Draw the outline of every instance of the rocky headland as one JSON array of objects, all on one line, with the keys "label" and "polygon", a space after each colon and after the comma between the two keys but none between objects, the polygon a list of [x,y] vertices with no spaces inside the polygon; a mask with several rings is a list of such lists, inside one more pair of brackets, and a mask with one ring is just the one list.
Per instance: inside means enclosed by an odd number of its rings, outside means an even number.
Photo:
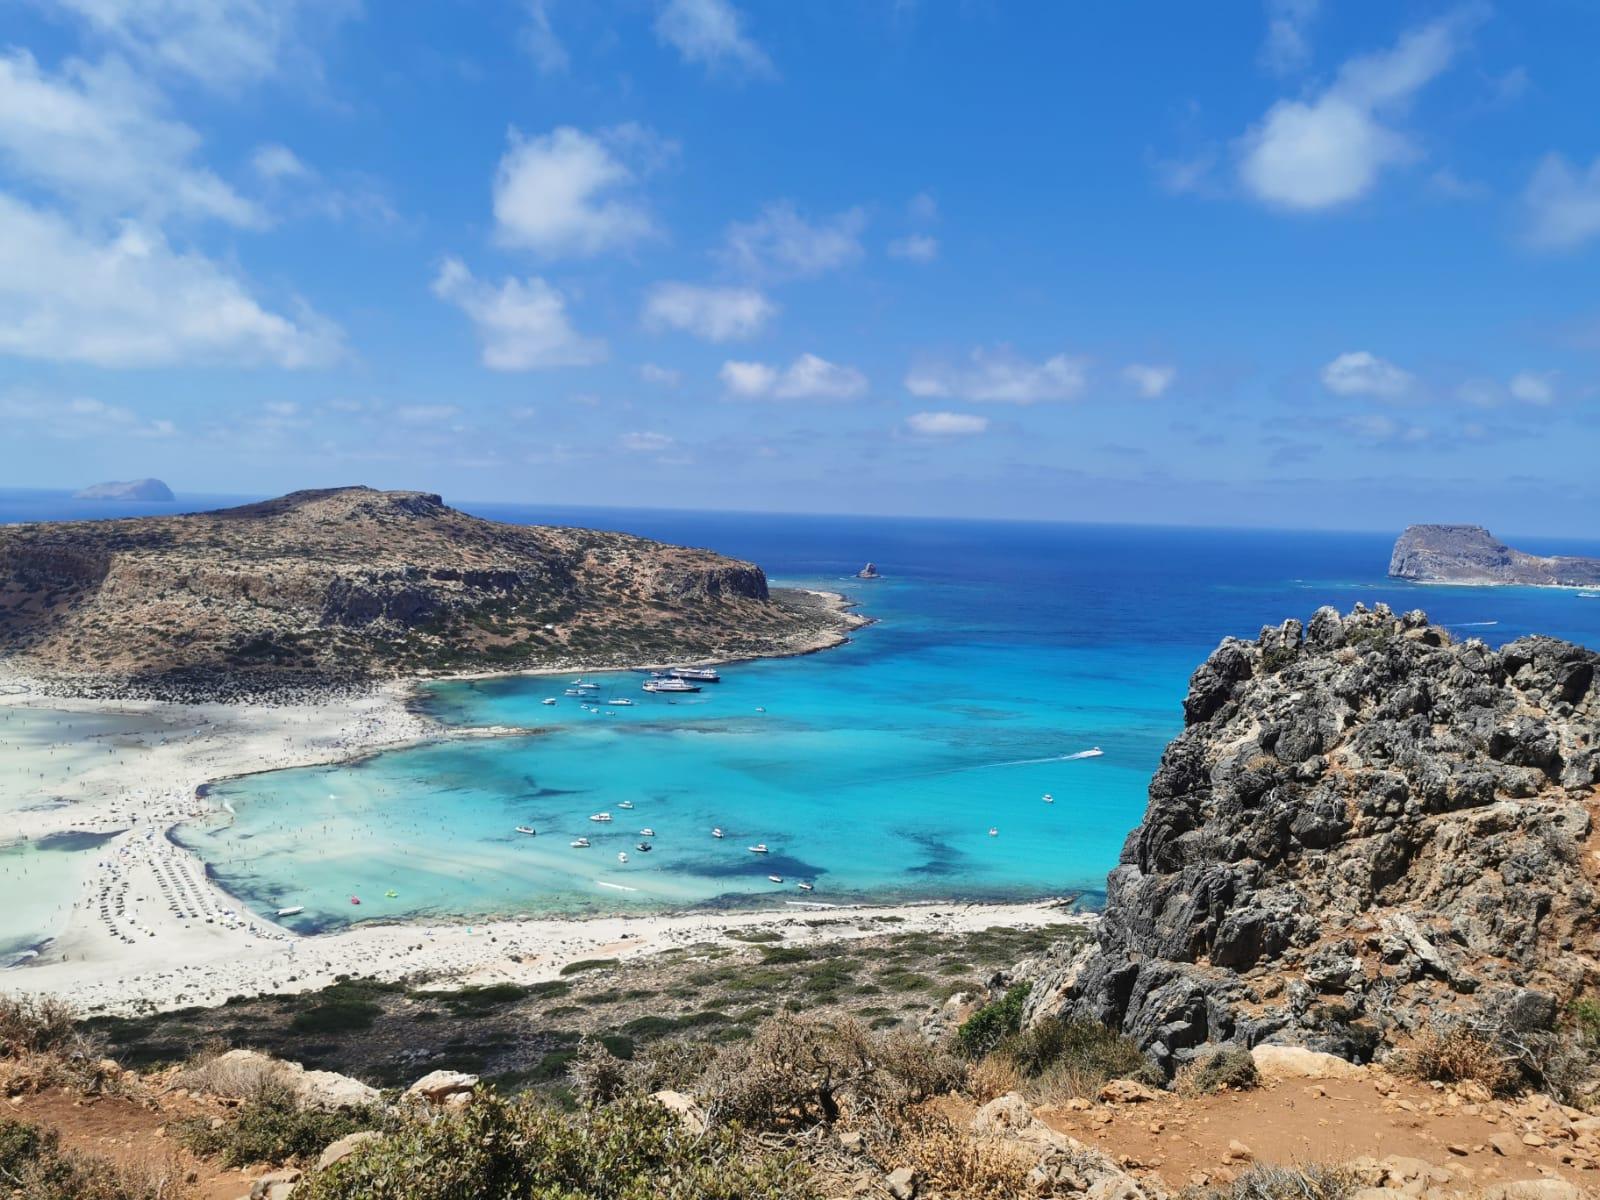
[{"label": "rocky headland", "polygon": [[145,478],[131,481],[111,481],[94,484],[80,490],[74,494],[74,499],[93,499],[117,501],[174,502],[175,497],[168,485],[159,479]]},{"label": "rocky headland", "polygon": [[18,525],[0,529],[0,661],[67,693],[195,700],[280,694],[397,676],[571,667],[599,668],[801,652],[837,643],[858,619],[813,593],[772,590],[759,566],[710,552],[596,530],[509,525],[477,518],[447,507],[436,494],[351,487],[299,492],[257,504],[192,515]]},{"label": "rocky headland", "polygon": [[1325,607],[1304,627],[1293,619],[1252,641],[1226,639],[1194,674],[1184,705],[1185,729],[1167,748],[1150,788],[1147,811],[1109,877],[1105,911],[1092,946],[1068,945],[1036,967],[1030,1012],[1094,1018],[1124,1032],[1169,1073],[1196,1057],[1206,1043],[1288,1043],[1363,1062],[1440,1025],[1466,1025],[1487,1045],[1531,1048],[1564,1018],[1567,1004],[1599,982],[1596,816],[1600,793],[1600,654],[1544,637],[1522,638],[1495,651],[1477,640],[1456,643],[1421,614],[1357,607],[1347,617]]},{"label": "rocky headland", "polygon": [[1497,540],[1486,528],[1474,525],[1411,525],[1398,538],[1390,561],[1389,576],[1418,582],[1583,587],[1600,585],[1600,559],[1569,556],[1543,557],[1516,550]]}]

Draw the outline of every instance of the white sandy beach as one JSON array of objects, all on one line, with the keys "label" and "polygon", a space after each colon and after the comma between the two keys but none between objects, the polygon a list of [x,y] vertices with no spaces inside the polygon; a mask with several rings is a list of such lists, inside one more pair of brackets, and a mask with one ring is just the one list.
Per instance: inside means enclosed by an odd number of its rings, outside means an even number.
[{"label": "white sandy beach", "polygon": [[[886,930],[963,931],[1091,920],[1051,903],[979,905],[932,904],[841,908],[795,900],[781,910],[624,916],[588,919],[516,918],[476,924],[364,924],[325,935],[302,937],[260,918],[208,881],[203,862],[165,836],[173,825],[211,811],[213,802],[195,795],[204,783],[251,772],[340,761],[377,750],[442,737],[496,736],[515,731],[496,729],[446,730],[406,707],[412,684],[389,684],[366,696],[299,705],[197,705],[57,698],[39,695],[24,675],[0,674],[0,717],[74,713],[118,716],[126,722],[87,758],[75,744],[69,765],[57,758],[70,743],[39,742],[7,750],[6,771],[38,778],[38,805],[7,813],[8,841],[76,831],[122,832],[92,853],[93,863],[42,952],[27,964],[0,971],[0,991],[66,995],[88,1012],[128,1012],[220,1003],[232,995],[314,989],[345,973],[395,979],[424,974],[437,982],[539,981],[579,958],[632,956],[720,938],[729,930],[785,922],[794,941],[866,936]],[[899,917],[890,927],[871,918]]]}]

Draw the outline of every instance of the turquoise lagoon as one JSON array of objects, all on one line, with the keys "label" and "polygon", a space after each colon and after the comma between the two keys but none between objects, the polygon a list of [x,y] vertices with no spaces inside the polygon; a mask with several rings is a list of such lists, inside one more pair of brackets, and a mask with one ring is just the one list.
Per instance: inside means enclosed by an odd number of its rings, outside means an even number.
[{"label": "turquoise lagoon", "polygon": [[[1140,529],[1056,525],[477,507],[489,517],[591,524],[715,548],[759,561],[781,581],[847,591],[876,622],[844,647],[815,655],[726,666],[722,683],[670,700],[641,692],[642,674],[596,674],[602,697],[635,701],[592,714],[561,694],[570,678],[517,677],[430,685],[421,702],[447,726],[525,726],[526,736],[442,741],[334,767],[277,772],[219,784],[234,817],[177,831],[226,887],[263,912],[303,905],[296,927],[311,931],[359,919],[603,912],[920,898],[963,901],[1083,893],[1091,904],[1143,809],[1146,786],[1164,745],[1179,729],[1187,676],[1221,637],[1357,601],[1423,608],[1459,634],[1498,643],[1535,631],[1600,646],[1600,600],[1546,589],[1413,587],[1384,578],[1391,538],[1384,535]],[[869,557],[887,578],[865,583],[849,577]],[[649,854],[636,850],[643,827],[655,830]]]}]

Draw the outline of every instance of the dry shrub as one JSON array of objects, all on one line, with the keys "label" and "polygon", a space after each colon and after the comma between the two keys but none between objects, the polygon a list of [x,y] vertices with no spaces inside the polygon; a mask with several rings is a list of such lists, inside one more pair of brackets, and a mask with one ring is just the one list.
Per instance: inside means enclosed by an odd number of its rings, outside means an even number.
[{"label": "dry shrub", "polygon": [[945,1117],[921,1106],[903,1110],[897,1120],[894,1138],[880,1154],[888,1168],[910,1167],[918,1174],[922,1191],[956,1200],[1011,1200],[1031,1193],[1028,1178],[1035,1154],[1021,1145],[992,1139],[977,1139]]},{"label": "dry shrub", "polygon": [[0,1089],[12,1095],[58,1085],[95,1095],[120,1087],[122,1073],[116,1064],[104,1058],[104,1042],[78,1028],[75,1011],[65,1002],[52,997],[0,996],[0,1060],[7,1063]]},{"label": "dry shrub", "polygon": [[60,1150],[57,1134],[0,1117],[0,1181],[17,1200],[185,1200],[192,1192],[185,1182],[186,1172],[171,1158],[163,1168],[124,1168],[104,1159]]},{"label": "dry shrub", "polygon": [[1013,1091],[1022,1091],[1025,1082],[1021,1073],[1010,1059],[997,1055],[990,1055],[971,1065],[968,1075],[968,1090],[975,1101],[982,1104]]},{"label": "dry shrub", "polygon": [[[1164,1080],[1132,1040],[1096,1020],[1047,1017],[1003,1040],[989,1058],[1010,1066],[1021,1081],[1017,1089],[1035,1101],[1053,1102],[1069,1098],[1094,1095],[1109,1079],[1132,1078],[1160,1087]],[[999,1075],[1002,1068],[989,1068]]]},{"label": "dry shrub", "polygon": [[584,1036],[575,1055],[568,1065],[568,1073],[575,1094],[580,1103],[591,1108],[618,1099],[629,1086],[632,1078],[630,1064],[615,1056],[598,1038]]},{"label": "dry shrub", "polygon": [[53,997],[0,996],[0,1057],[19,1058],[29,1054],[37,1054],[69,1049],[78,1036],[75,1013],[68,1004]]},{"label": "dry shrub", "polygon": [[1393,1052],[1386,1065],[1397,1074],[1423,1081],[1447,1083],[1477,1082],[1498,1096],[1515,1093],[1522,1081],[1522,1074],[1513,1058],[1492,1042],[1464,1024],[1431,1027],[1421,1032],[1411,1044]]},{"label": "dry shrub", "polygon": [[1218,1046],[1209,1053],[1180,1069],[1174,1082],[1174,1090],[1185,1096],[1196,1096],[1209,1094],[1224,1090],[1248,1090],[1260,1086],[1261,1079],[1249,1050],[1242,1046]]},{"label": "dry shrub", "polygon": [[1296,1166],[1254,1165],[1238,1177],[1228,1188],[1188,1189],[1183,1195],[1190,1200],[1346,1200],[1362,1187],[1358,1174],[1345,1166],[1310,1163]]}]

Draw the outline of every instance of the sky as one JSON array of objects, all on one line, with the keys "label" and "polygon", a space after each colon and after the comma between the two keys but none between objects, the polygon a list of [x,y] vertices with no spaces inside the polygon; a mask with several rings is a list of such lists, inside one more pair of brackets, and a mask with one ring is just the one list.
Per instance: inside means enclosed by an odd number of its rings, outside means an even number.
[{"label": "sky", "polygon": [[932,0],[0,0],[0,486],[51,488],[154,475],[181,492],[256,494],[352,483],[439,491],[450,500],[1360,529],[1459,519],[1504,531],[1594,536],[1600,507],[1600,7],[1584,0],[1152,3]]}]

